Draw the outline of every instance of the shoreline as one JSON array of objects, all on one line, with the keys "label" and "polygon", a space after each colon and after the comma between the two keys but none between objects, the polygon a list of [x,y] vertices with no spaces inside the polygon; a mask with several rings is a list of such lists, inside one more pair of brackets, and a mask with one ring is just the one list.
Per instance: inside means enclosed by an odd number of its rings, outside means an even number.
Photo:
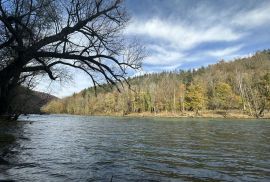
[{"label": "shoreline", "polygon": [[183,118],[192,119],[190,118],[199,119],[241,119],[249,120],[252,119],[270,119],[270,113],[263,117],[257,118],[253,116],[250,116],[246,114],[240,113],[228,113],[226,116],[226,118],[224,115],[215,113],[216,112],[211,112],[207,111],[206,113],[203,112],[199,115],[197,115],[193,112],[177,113],[167,112],[161,112],[156,114],[154,113],[145,112],[141,113],[130,113],[122,117],[139,117],[162,118]]},{"label": "shoreline", "polygon": [[125,114],[117,112],[113,113],[103,113],[87,114],[83,114],[57,113],[47,113],[44,115],[49,114],[62,114],[84,116],[97,116],[118,117],[135,117],[142,118],[146,117],[153,118],[188,118],[188,119],[192,118],[201,119],[199,118],[205,119],[209,118],[210,119],[243,119],[247,120],[254,119],[261,119],[263,120],[270,119],[270,113],[266,113],[263,117],[257,118],[244,113],[241,111],[230,111],[224,116],[223,111],[204,111],[197,115],[193,112],[189,111],[187,111],[182,113],[180,112],[165,112],[153,113],[149,112],[133,113]]}]

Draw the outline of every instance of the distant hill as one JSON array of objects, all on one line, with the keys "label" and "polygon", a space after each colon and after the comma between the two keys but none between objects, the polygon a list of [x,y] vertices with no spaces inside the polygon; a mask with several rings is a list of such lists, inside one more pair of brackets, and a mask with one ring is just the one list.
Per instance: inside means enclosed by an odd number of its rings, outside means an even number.
[{"label": "distant hill", "polygon": [[97,88],[97,96],[95,96],[95,92],[93,87],[84,90],[79,93],[63,99],[53,100],[42,109],[46,112],[53,113],[86,114],[86,115],[97,114],[124,114],[145,113],[145,112],[158,114],[159,113],[177,113],[184,116],[187,112],[192,112],[196,115],[203,115],[203,112],[213,111],[221,113],[225,118],[232,110],[248,116],[257,117],[262,117],[269,112],[270,106],[270,50],[263,50],[250,57],[232,60],[227,62],[222,60],[215,64],[204,67],[195,70],[179,70],[171,72],[167,72],[148,74],[128,79],[131,89],[126,85],[122,88],[119,83],[120,93],[114,86],[111,90],[110,85],[106,85]]},{"label": "distant hill", "polygon": [[21,87],[17,89],[15,93],[13,93],[14,95],[11,105],[13,109],[16,113],[29,114],[40,114],[42,113],[41,108],[45,105],[52,100],[54,100],[58,98],[54,96],[46,93],[35,91],[32,90],[24,87]]}]

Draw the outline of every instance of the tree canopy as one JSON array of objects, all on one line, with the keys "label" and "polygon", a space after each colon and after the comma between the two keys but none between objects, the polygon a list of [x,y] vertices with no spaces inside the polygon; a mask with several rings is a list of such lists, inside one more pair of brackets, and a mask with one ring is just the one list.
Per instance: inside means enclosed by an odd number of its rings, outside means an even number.
[{"label": "tree canopy", "polygon": [[127,24],[129,17],[121,0],[30,0],[26,1],[22,0],[0,0],[0,103],[0,114],[11,112],[13,108],[9,108],[9,102],[11,99],[11,93],[13,89],[35,76],[39,74],[46,75],[53,80],[61,79],[64,74],[61,70],[65,67],[70,67],[82,70],[89,75],[89,77],[95,86],[105,81],[110,84],[114,84],[125,80],[128,68],[136,69],[140,67],[140,63],[144,56],[142,49],[135,41],[127,40],[123,34],[123,30]]}]

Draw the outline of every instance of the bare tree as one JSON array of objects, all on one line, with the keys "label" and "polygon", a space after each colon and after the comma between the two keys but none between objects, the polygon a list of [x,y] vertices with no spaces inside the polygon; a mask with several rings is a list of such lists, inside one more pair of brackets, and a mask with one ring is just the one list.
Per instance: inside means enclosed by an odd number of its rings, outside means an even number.
[{"label": "bare tree", "polygon": [[47,74],[51,80],[56,80],[61,78],[61,74],[58,70],[63,67],[70,67],[82,70],[89,75],[89,77],[95,86],[100,85],[101,78],[110,84],[115,84],[124,80],[127,73],[128,68],[136,69],[140,67],[140,63],[144,56],[142,47],[131,41],[126,39],[123,34],[123,30],[127,24],[129,18],[121,0],[0,0],[0,115],[9,113],[9,103],[11,91],[30,77],[40,74]]}]

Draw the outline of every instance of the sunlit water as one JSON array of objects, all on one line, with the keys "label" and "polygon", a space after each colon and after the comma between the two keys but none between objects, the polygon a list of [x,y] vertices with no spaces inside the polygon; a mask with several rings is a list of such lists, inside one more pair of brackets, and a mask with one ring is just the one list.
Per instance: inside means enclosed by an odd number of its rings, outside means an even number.
[{"label": "sunlit water", "polygon": [[21,117],[19,122],[7,128],[0,128],[0,132],[14,133],[17,137],[16,143],[10,146],[8,154],[3,158],[9,161],[10,165],[0,165],[0,179],[9,179],[17,181],[143,181],[270,181],[270,120],[233,120],[211,119],[169,119],[114,117],[101,117],[56,115],[44,116],[34,115],[29,117]]}]

